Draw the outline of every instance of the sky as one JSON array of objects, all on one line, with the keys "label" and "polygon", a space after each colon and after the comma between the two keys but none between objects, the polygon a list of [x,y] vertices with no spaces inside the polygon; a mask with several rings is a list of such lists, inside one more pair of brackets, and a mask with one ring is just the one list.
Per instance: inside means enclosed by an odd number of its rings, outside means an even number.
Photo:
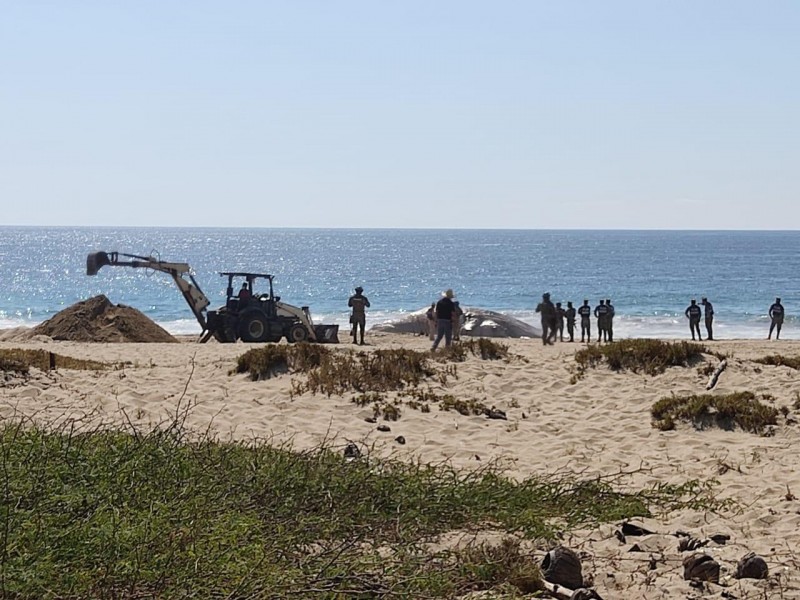
[{"label": "sky", "polygon": [[249,227],[603,229],[800,229],[800,34],[800,3],[793,1],[535,1],[405,0],[401,1],[2,0],[0,10],[0,225],[216,226]]}]

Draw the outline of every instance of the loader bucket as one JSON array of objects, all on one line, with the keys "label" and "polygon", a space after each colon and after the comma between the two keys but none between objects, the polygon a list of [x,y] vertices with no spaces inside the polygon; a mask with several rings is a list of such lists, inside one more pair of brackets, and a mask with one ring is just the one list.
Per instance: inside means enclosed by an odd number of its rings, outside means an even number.
[{"label": "loader bucket", "polygon": [[339,343],[338,334],[339,325],[314,325],[314,332],[318,343]]},{"label": "loader bucket", "polygon": [[90,253],[87,257],[87,275],[92,276],[96,275],[100,268],[110,264],[110,260],[107,252],[100,252]]}]

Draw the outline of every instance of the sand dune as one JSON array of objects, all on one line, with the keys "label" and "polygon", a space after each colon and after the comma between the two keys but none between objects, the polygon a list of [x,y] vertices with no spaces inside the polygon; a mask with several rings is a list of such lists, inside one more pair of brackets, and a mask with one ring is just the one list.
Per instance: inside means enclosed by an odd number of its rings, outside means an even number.
[{"label": "sand dune", "polygon": [[[278,442],[290,441],[299,449],[313,447],[328,439],[343,447],[350,440],[370,446],[382,454],[434,462],[447,461],[461,468],[474,468],[492,460],[501,461],[511,476],[522,478],[532,474],[573,473],[585,476],[619,476],[619,486],[640,487],[660,482],[679,483],[692,479],[717,482],[716,496],[736,500],[736,507],[719,514],[682,510],[647,521],[653,531],[666,535],[681,529],[699,538],[722,532],[731,536],[729,544],[706,547],[724,566],[723,581],[731,587],[713,586],[704,597],[718,597],[725,588],[737,598],[800,598],[800,573],[795,555],[800,539],[800,473],[796,456],[800,438],[800,417],[796,403],[800,388],[796,370],[759,365],[750,360],[779,351],[785,355],[800,355],[800,342],[719,342],[713,347],[732,356],[714,394],[746,390],[773,395],[775,407],[787,407],[788,418],[781,417],[772,437],[718,429],[697,430],[687,425],[666,433],[651,427],[649,409],[656,400],[669,394],[704,393],[708,377],[693,367],[675,368],[655,377],[596,368],[573,384],[574,352],[583,345],[566,343],[545,347],[535,340],[506,340],[512,351],[525,360],[485,361],[472,357],[458,365],[458,378],[434,389],[505,410],[507,421],[435,410],[425,413],[403,407],[400,421],[389,423],[392,432],[382,433],[364,419],[373,413],[352,403],[350,396],[290,395],[292,375],[254,382],[244,375],[229,375],[237,357],[249,348],[241,344],[96,344],[39,340],[0,342],[0,348],[43,348],[78,358],[124,363],[118,369],[99,372],[63,371],[36,374],[28,381],[11,380],[0,387],[0,417],[35,413],[44,418],[84,414],[118,423],[128,419],[144,427],[174,415],[178,402],[193,404],[186,423],[199,431],[210,427],[222,438],[266,438]],[[701,597],[683,578],[676,537],[659,535],[620,542],[611,525],[574,533],[564,542],[590,556],[583,569],[593,576],[598,591],[607,599]],[[774,576],[767,582],[730,580],[737,560],[749,550],[764,555]],[[422,337],[372,333],[368,349],[398,347],[426,350],[430,342]],[[647,552],[628,552],[636,541],[642,542]],[[407,440],[404,446],[393,441],[398,434]],[[345,343],[333,351],[349,350]]]}]

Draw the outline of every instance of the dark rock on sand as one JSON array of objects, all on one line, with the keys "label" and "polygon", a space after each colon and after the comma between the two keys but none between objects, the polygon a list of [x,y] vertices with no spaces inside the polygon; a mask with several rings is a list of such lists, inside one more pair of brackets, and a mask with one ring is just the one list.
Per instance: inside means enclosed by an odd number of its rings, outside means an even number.
[{"label": "dark rock on sand", "polygon": [[684,570],[684,580],[691,580],[706,581],[719,584],[720,566],[710,555],[702,554],[694,554],[684,558],[683,562]]},{"label": "dark rock on sand", "polygon": [[562,545],[551,550],[545,555],[541,566],[544,578],[546,581],[573,589],[581,588],[583,585],[582,568],[581,562],[577,554],[572,550]]},{"label": "dark rock on sand", "polygon": [[742,557],[737,565],[736,572],[736,578],[766,579],[769,573],[769,570],[765,560],[761,557],[751,552]]},{"label": "dark rock on sand", "polygon": [[[521,338],[526,337],[535,338],[541,336],[541,330],[513,317],[489,310],[473,308],[464,308],[465,316],[465,322],[461,330],[461,336],[497,338]],[[428,331],[426,312],[428,307],[424,307],[400,320],[374,325],[370,331],[407,334],[427,335]]]}]

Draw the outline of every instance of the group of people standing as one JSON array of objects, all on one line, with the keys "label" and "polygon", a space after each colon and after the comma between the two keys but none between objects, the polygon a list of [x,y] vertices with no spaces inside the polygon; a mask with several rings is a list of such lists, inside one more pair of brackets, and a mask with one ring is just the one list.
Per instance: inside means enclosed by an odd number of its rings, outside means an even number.
[{"label": "group of people standing", "polygon": [[[685,315],[689,320],[690,330],[693,341],[703,341],[700,330],[700,320],[704,315],[707,334],[706,341],[714,341],[713,332],[714,310],[713,306],[706,297],[702,297],[700,306],[697,304],[695,299],[692,299],[690,304],[685,311]],[[771,321],[768,336],[770,340],[773,333],[777,328],[776,339],[780,339],[780,334],[784,320],[785,312],[779,296],[770,307],[768,313]]]},{"label": "group of people standing", "polygon": [[432,350],[436,350],[441,340],[445,339],[445,347],[450,347],[453,341],[459,341],[464,312],[460,305],[459,301],[453,299],[454,294],[452,289],[448,289],[442,294],[442,298],[437,303],[432,303],[426,314],[430,340],[433,341]]},{"label": "group of people standing", "polygon": [[541,314],[542,340],[544,345],[553,344],[558,339],[564,343],[564,333],[565,323],[570,342],[574,342],[576,322],[576,315],[581,317],[581,342],[590,342],[592,338],[591,333],[591,318],[593,314],[597,320],[598,342],[613,342],[613,321],[615,314],[615,309],[610,299],[601,299],[593,311],[588,299],[584,299],[583,304],[576,310],[571,301],[567,301],[567,307],[563,309],[561,301],[553,304],[549,293],[544,293],[541,301],[536,308],[536,312]]},{"label": "group of people standing", "polygon": [[[542,344],[554,344],[557,338],[563,343],[565,325],[570,343],[574,341],[577,317],[580,317],[581,333],[581,342],[592,342],[591,317],[597,318],[598,342],[612,342],[615,311],[610,299],[600,300],[593,310],[586,298],[577,311],[570,300],[564,309],[561,302],[553,303],[549,293],[544,293],[541,301],[536,308],[536,312],[541,314]],[[432,350],[436,350],[443,338],[447,347],[459,339],[464,313],[454,295],[453,290],[449,289],[442,293],[442,297],[438,302],[432,303],[426,314],[430,339],[433,343]],[[702,297],[699,306],[694,298],[685,311],[693,340],[703,341],[700,329],[700,320],[704,318],[708,342],[713,340],[714,307],[706,297]],[[370,307],[369,300],[363,294],[363,288],[359,286],[348,300],[348,305],[352,310],[350,320],[353,343],[359,343],[363,345],[366,319],[366,308]],[[776,330],[776,339],[780,339],[785,312],[779,296],[770,307],[768,313],[771,321],[768,340]],[[251,291],[243,286],[240,296]]]}]

